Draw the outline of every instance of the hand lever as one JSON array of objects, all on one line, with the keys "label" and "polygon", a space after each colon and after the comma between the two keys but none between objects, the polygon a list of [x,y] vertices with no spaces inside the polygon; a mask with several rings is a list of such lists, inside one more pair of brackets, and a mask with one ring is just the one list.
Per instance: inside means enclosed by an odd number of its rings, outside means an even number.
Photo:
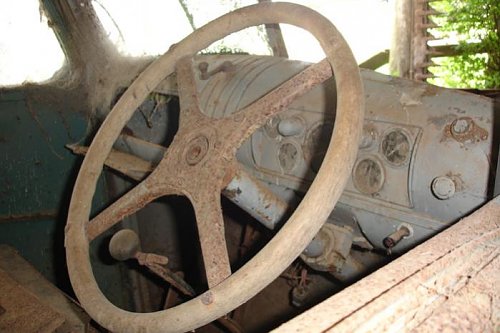
[{"label": "hand lever", "polygon": [[139,251],[140,243],[138,235],[133,230],[127,229],[122,229],[113,235],[109,243],[109,252],[113,258],[119,261],[123,261],[131,259],[136,259],[140,265],[144,266],[187,296],[194,297],[196,294],[192,287],[176,274],[166,267],[168,263],[168,258],[164,256],[152,253],[146,253]]}]

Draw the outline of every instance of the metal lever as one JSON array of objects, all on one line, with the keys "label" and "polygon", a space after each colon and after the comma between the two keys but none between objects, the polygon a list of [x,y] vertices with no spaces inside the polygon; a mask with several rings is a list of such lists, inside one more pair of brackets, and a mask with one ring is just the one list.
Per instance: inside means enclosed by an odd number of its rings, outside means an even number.
[{"label": "metal lever", "polygon": [[200,79],[203,80],[207,80],[212,76],[220,72],[231,72],[235,70],[235,68],[234,64],[230,61],[224,61],[224,62],[212,70],[208,72],[208,66],[209,66],[207,62],[203,62],[199,63],[198,68],[200,71]]},{"label": "metal lever", "polygon": [[136,259],[140,265],[147,267],[151,271],[186,295],[192,297],[196,295],[194,289],[186,282],[176,274],[166,267],[165,267],[168,263],[168,259],[167,257],[152,253],[146,253],[139,251],[140,243],[138,235],[133,230],[127,229],[122,229],[113,235],[109,243],[109,251],[112,257],[117,260],[122,261],[130,259]]},{"label": "metal lever", "polygon": [[383,239],[383,244],[386,248],[390,250],[391,249],[398,244],[401,240],[410,236],[411,236],[412,232],[410,228],[404,225],[400,225],[396,231]]}]

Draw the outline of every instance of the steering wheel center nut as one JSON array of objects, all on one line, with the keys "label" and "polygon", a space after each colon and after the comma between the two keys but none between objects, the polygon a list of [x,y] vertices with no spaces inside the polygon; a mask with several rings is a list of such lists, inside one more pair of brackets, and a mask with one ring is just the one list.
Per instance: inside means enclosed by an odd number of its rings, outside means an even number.
[{"label": "steering wheel center nut", "polygon": [[203,160],[207,153],[209,149],[209,142],[208,138],[203,135],[199,135],[190,141],[184,151],[184,157],[187,164],[192,166],[196,165]]}]

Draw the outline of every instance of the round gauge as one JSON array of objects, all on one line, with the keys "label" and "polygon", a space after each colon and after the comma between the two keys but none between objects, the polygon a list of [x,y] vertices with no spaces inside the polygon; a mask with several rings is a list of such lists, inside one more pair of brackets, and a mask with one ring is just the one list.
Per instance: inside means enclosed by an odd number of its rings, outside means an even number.
[{"label": "round gauge", "polygon": [[329,145],[333,129],[333,123],[329,122],[324,123],[320,123],[313,127],[308,133],[306,141],[304,145],[304,153],[306,158],[310,164],[310,168],[313,172],[317,173],[321,165]]},{"label": "round gauge", "polygon": [[411,147],[410,140],[407,135],[403,130],[399,129],[394,129],[387,133],[384,137],[382,141],[381,146],[382,154],[389,163],[395,166],[400,166],[405,164],[409,160],[411,152]]},{"label": "round gauge", "polygon": [[283,171],[288,172],[290,172],[295,166],[297,162],[298,156],[299,158],[299,152],[297,148],[294,144],[290,143],[285,143],[280,146],[278,154],[278,157],[280,165]]},{"label": "round gauge", "polygon": [[264,126],[265,133],[271,138],[274,139],[278,136],[279,136],[279,133],[277,128],[279,123],[280,123],[280,117],[278,116],[276,116],[268,120]]},{"label": "round gauge", "polygon": [[372,124],[366,124],[365,126],[364,124],[361,140],[359,146],[360,149],[368,149],[373,148],[376,144],[378,135],[376,127]]},{"label": "round gauge", "polygon": [[354,167],[353,176],[352,175],[354,186],[362,193],[371,195],[378,192],[382,189],[385,179],[384,170],[380,162],[376,158],[369,157],[358,160]]}]

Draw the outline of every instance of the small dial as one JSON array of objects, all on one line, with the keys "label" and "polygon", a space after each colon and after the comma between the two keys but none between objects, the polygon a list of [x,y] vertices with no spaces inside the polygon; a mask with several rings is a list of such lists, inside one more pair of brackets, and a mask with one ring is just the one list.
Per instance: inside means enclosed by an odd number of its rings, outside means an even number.
[{"label": "small dial", "polygon": [[395,166],[402,166],[409,160],[411,152],[411,147],[410,140],[407,135],[403,130],[399,129],[395,129],[386,134],[383,139],[381,145],[382,154],[389,163]]},{"label": "small dial", "polygon": [[382,189],[385,179],[384,169],[379,161],[373,157],[368,157],[359,160],[355,165],[353,173],[353,182],[355,187],[362,193],[371,195],[377,193]]},{"label": "small dial", "polygon": [[304,153],[306,158],[310,164],[310,169],[316,174],[319,170],[329,145],[333,129],[333,123],[327,122],[318,124],[310,131],[307,137],[306,142],[304,146]]},{"label": "small dial", "polygon": [[290,143],[283,143],[279,149],[278,156],[279,162],[281,167],[283,171],[288,172],[290,172],[295,166],[299,157],[299,152],[297,148],[294,144]]}]

